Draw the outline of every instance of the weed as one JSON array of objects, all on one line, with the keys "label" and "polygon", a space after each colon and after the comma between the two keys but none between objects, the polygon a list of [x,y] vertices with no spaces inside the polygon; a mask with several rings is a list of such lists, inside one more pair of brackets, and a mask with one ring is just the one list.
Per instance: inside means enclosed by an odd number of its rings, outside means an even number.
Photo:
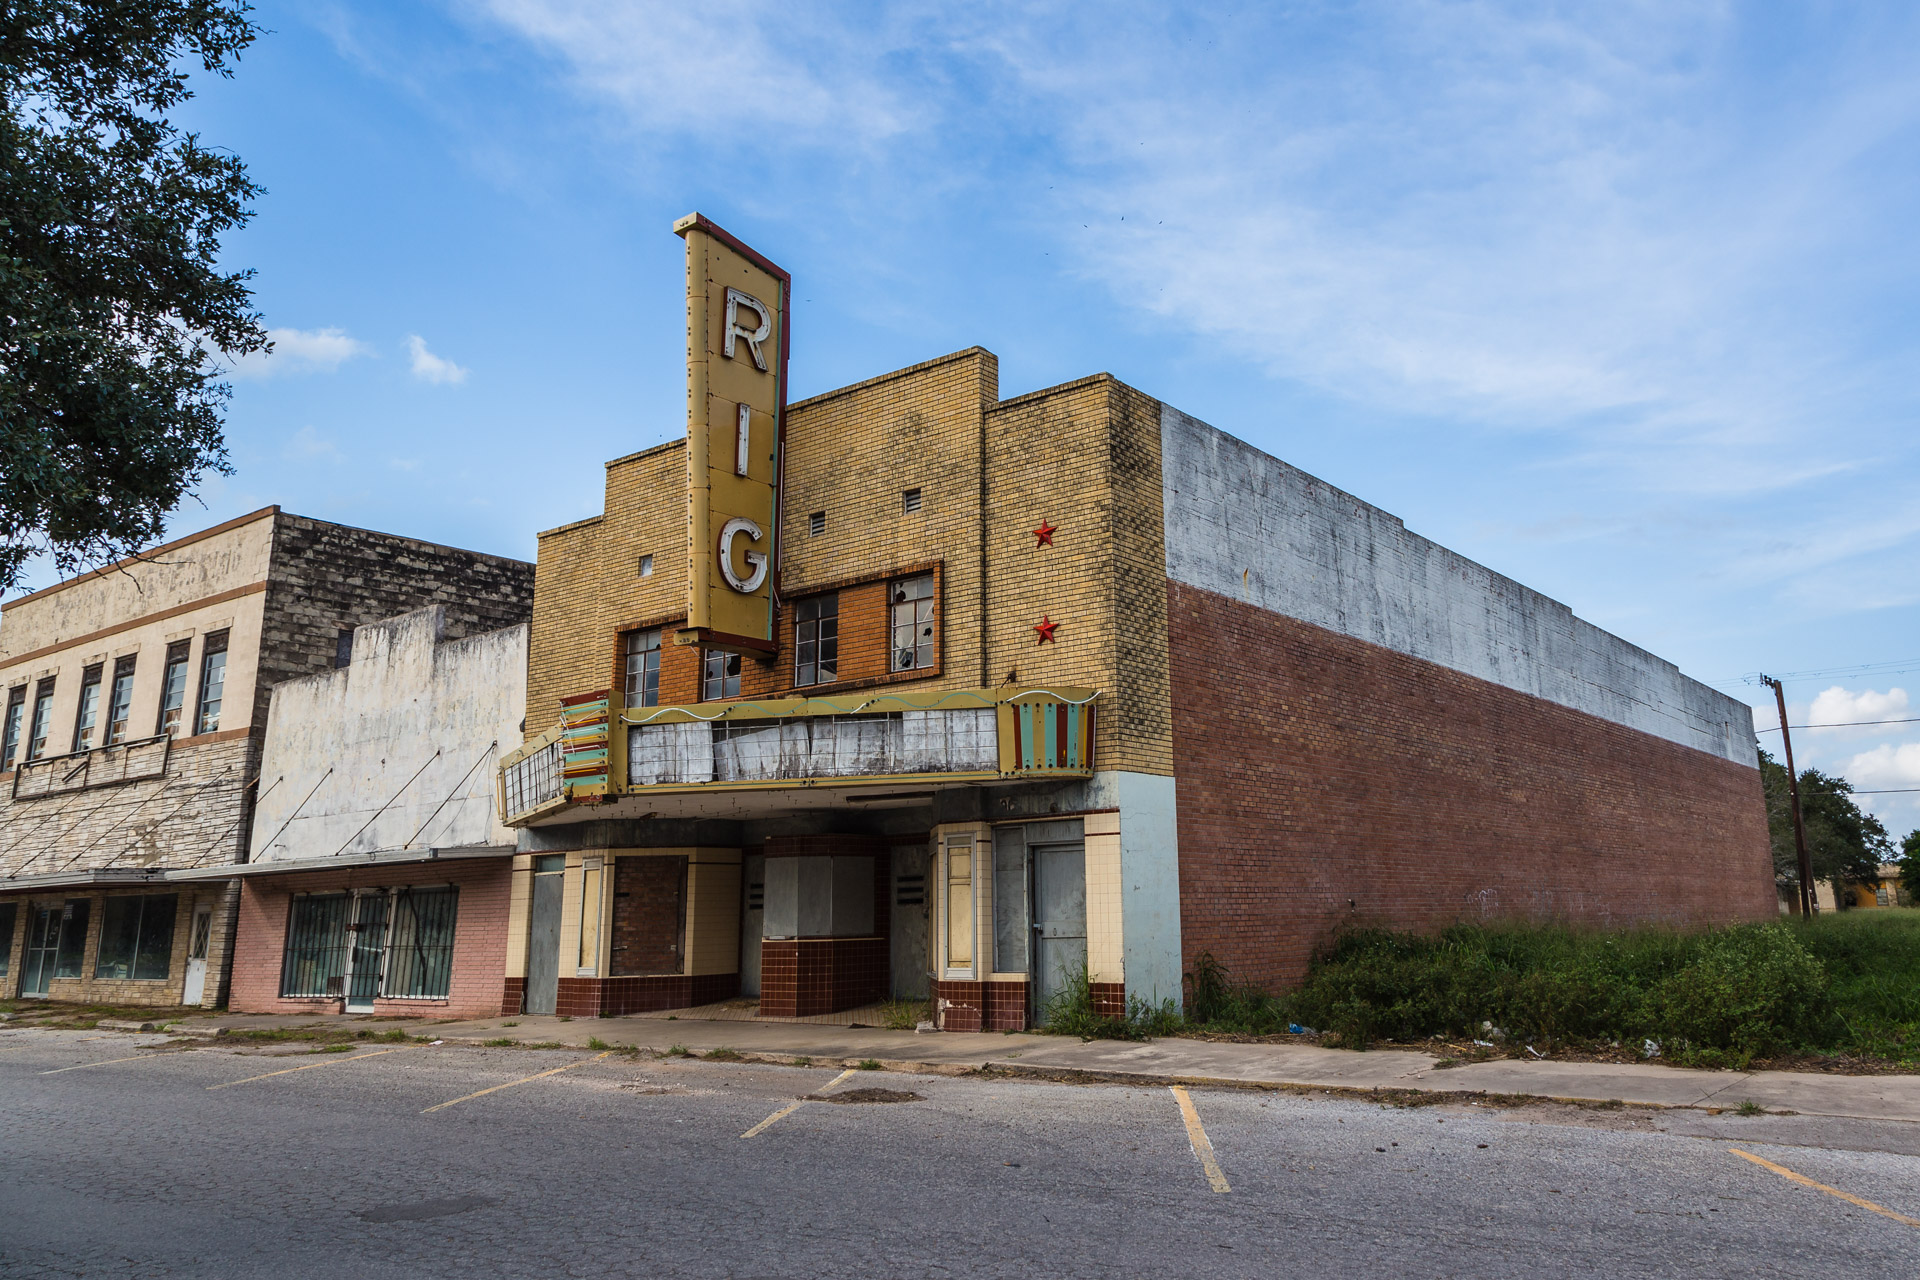
[{"label": "weed", "polygon": [[1760,1115],[1765,1113],[1765,1108],[1750,1099],[1742,1101],[1736,1109],[1737,1114],[1744,1116]]},{"label": "weed", "polygon": [[521,1024],[516,1020],[514,1021],[506,1021],[501,1024],[502,1028],[507,1028],[516,1027]]},{"label": "weed", "polygon": [[557,1020],[561,1022],[569,1022],[573,1020],[571,1015],[562,1015]]},{"label": "weed", "polygon": [[389,1043],[403,1043],[408,1041],[412,1038],[403,1028],[394,1027],[374,1037],[377,1041]]},{"label": "weed", "polygon": [[308,1051],[315,1054],[333,1054],[351,1052],[356,1046],[351,1043],[335,1043],[320,1046]]},{"label": "weed", "polygon": [[721,1047],[706,1052],[703,1056],[707,1060],[732,1062],[742,1060],[742,1055],[734,1049],[726,1047]]},{"label": "weed", "polygon": [[670,1057],[691,1057],[690,1050],[685,1046],[676,1044],[670,1046],[664,1051],[663,1056]]},{"label": "weed", "polygon": [[613,1046],[597,1037],[589,1037],[587,1047],[592,1050],[601,1051],[610,1050]]},{"label": "weed", "polygon": [[864,1071],[877,1070],[881,1070],[882,1066],[881,1062],[871,1058],[862,1060],[856,1064],[856,1069]]},{"label": "weed", "polygon": [[813,1064],[810,1056],[798,1056],[790,1060],[789,1065],[796,1067],[809,1067]]},{"label": "weed", "polygon": [[519,1042],[511,1038],[501,1037],[482,1041],[483,1047],[517,1047]]},{"label": "weed", "polygon": [[919,1001],[895,1000],[882,1005],[881,1025],[887,1029],[898,1030],[914,1030],[921,1021],[931,1021],[932,1011],[930,1001]]},{"label": "weed", "polygon": [[543,1041],[529,1044],[526,1047],[533,1049],[560,1049],[569,1047],[561,1042],[555,1041]]}]

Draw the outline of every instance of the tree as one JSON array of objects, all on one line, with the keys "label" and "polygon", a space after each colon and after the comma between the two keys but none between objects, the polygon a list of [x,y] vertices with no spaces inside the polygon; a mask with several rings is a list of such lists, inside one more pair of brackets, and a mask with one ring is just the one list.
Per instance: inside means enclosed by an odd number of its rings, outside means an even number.
[{"label": "tree", "polygon": [[223,77],[258,33],[246,0],[0,0],[0,166],[0,584],[0,591],[16,586],[29,557],[49,553],[63,576],[129,554],[158,540],[166,517],[205,471],[229,473],[220,415],[229,394],[219,357],[259,351],[267,344],[247,283],[252,271],[224,272],[217,263],[221,234],[245,225],[258,192],[238,157],[208,149],[167,117],[188,98],[186,62]]},{"label": "tree", "polygon": [[1901,884],[1910,903],[1920,906],[1920,828],[1907,834],[1901,846],[1902,856],[1899,863]]},{"label": "tree", "polygon": [[[1853,788],[1846,780],[1809,767],[1799,777],[1800,798],[1813,878],[1832,882],[1837,889],[1845,883],[1864,884],[1879,880],[1879,866],[1892,855],[1893,845],[1880,819],[1859,809],[1852,797]],[[1797,884],[1799,879],[1787,771],[1765,751],[1760,753],[1773,859],[1777,873]]]}]

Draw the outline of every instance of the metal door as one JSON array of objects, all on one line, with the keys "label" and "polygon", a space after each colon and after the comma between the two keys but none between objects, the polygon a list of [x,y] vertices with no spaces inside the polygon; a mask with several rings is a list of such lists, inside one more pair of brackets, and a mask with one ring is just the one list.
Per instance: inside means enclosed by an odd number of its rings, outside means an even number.
[{"label": "metal door", "polygon": [[193,914],[182,999],[182,1004],[190,1006],[204,1003],[205,983],[210,940],[212,903],[196,904]]},{"label": "metal door", "polygon": [[389,897],[383,892],[357,895],[355,902],[355,919],[349,926],[349,965],[345,983],[345,1009],[350,1012],[372,1012],[380,987],[386,950]]},{"label": "metal door", "polygon": [[556,1012],[564,877],[564,856],[546,855],[536,859],[530,904],[524,1011],[529,1014],[552,1015]]},{"label": "metal door", "polygon": [[926,847],[897,846],[892,849],[893,889],[891,924],[891,968],[893,997],[902,1000],[925,1000],[930,994],[931,961],[927,883],[930,855]]},{"label": "metal door", "polygon": [[1042,1021],[1050,1001],[1085,970],[1087,959],[1086,894],[1084,844],[1033,845],[1030,850],[1033,884],[1032,902],[1034,947],[1032,977],[1035,1021]]},{"label": "metal door", "polygon": [[740,963],[740,990],[742,996],[757,997],[761,994],[762,952],[764,932],[765,858],[763,854],[748,854],[743,857],[743,895]]},{"label": "metal door", "polygon": [[33,907],[24,955],[21,993],[22,997],[46,997],[57,954],[63,907]]}]

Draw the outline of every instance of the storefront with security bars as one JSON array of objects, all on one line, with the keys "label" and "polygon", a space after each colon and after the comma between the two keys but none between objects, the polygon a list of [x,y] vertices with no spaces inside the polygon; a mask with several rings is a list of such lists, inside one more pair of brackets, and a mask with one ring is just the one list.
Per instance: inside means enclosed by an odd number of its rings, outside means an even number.
[{"label": "storefront with security bars", "polygon": [[390,1016],[494,1016],[503,1009],[504,945],[501,933],[507,914],[511,858],[508,849],[491,849],[480,855],[464,849],[455,856],[419,856],[402,862],[374,861],[347,868],[300,872],[272,865],[242,879],[232,1006],[236,1011],[333,1013]]}]

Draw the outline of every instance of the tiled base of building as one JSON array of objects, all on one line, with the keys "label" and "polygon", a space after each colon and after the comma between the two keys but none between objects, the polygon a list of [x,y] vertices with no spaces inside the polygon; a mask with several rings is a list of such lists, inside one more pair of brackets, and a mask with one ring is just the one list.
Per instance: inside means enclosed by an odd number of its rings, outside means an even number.
[{"label": "tiled base of building", "polygon": [[740,993],[740,978],[737,973],[717,975],[675,975],[619,976],[604,978],[561,978],[558,982],[556,1014],[568,1017],[597,1017],[693,1007],[732,999]]},{"label": "tiled base of building", "polygon": [[836,1012],[887,999],[891,989],[890,941],[884,937],[765,940],[762,944],[761,1015],[769,1017],[802,1017]]},{"label": "tiled base of building", "polygon": [[937,1022],[942,1030],[960,1032],[1026,1030],[1029,1024],[1028,982],[1022,981],[955,981],[939,980],[932,985]]},{"label": "tiled base of building", "polygon": [[1103,1017],[1125,1017],[1127,1010],[1125,987],[1123,983],[1106,983],[1096,982],[1089,984],[1091,1005],[1095,1015]]},{"label": "tiled base of building", "polygon": [[523,1012],[525,981],[524,977],[506,977],[500,1010],[501,1016],[513,1016]]},{"label": "tiled base of building", "polygon": [[[1353,924],[1435,930],[1462,918],[1560,920],[1612,927],[1647,922],[1689,925],[1771,918],[1778,914],[1758,770],[1210,592],[1169,582],[1170,656],[1184,969],[1209,951],[1235,978],[1275,989],[1301,980],[1313,950]],[[1222,662],[1225,654],[1260,655],[1259,662]]]}]

